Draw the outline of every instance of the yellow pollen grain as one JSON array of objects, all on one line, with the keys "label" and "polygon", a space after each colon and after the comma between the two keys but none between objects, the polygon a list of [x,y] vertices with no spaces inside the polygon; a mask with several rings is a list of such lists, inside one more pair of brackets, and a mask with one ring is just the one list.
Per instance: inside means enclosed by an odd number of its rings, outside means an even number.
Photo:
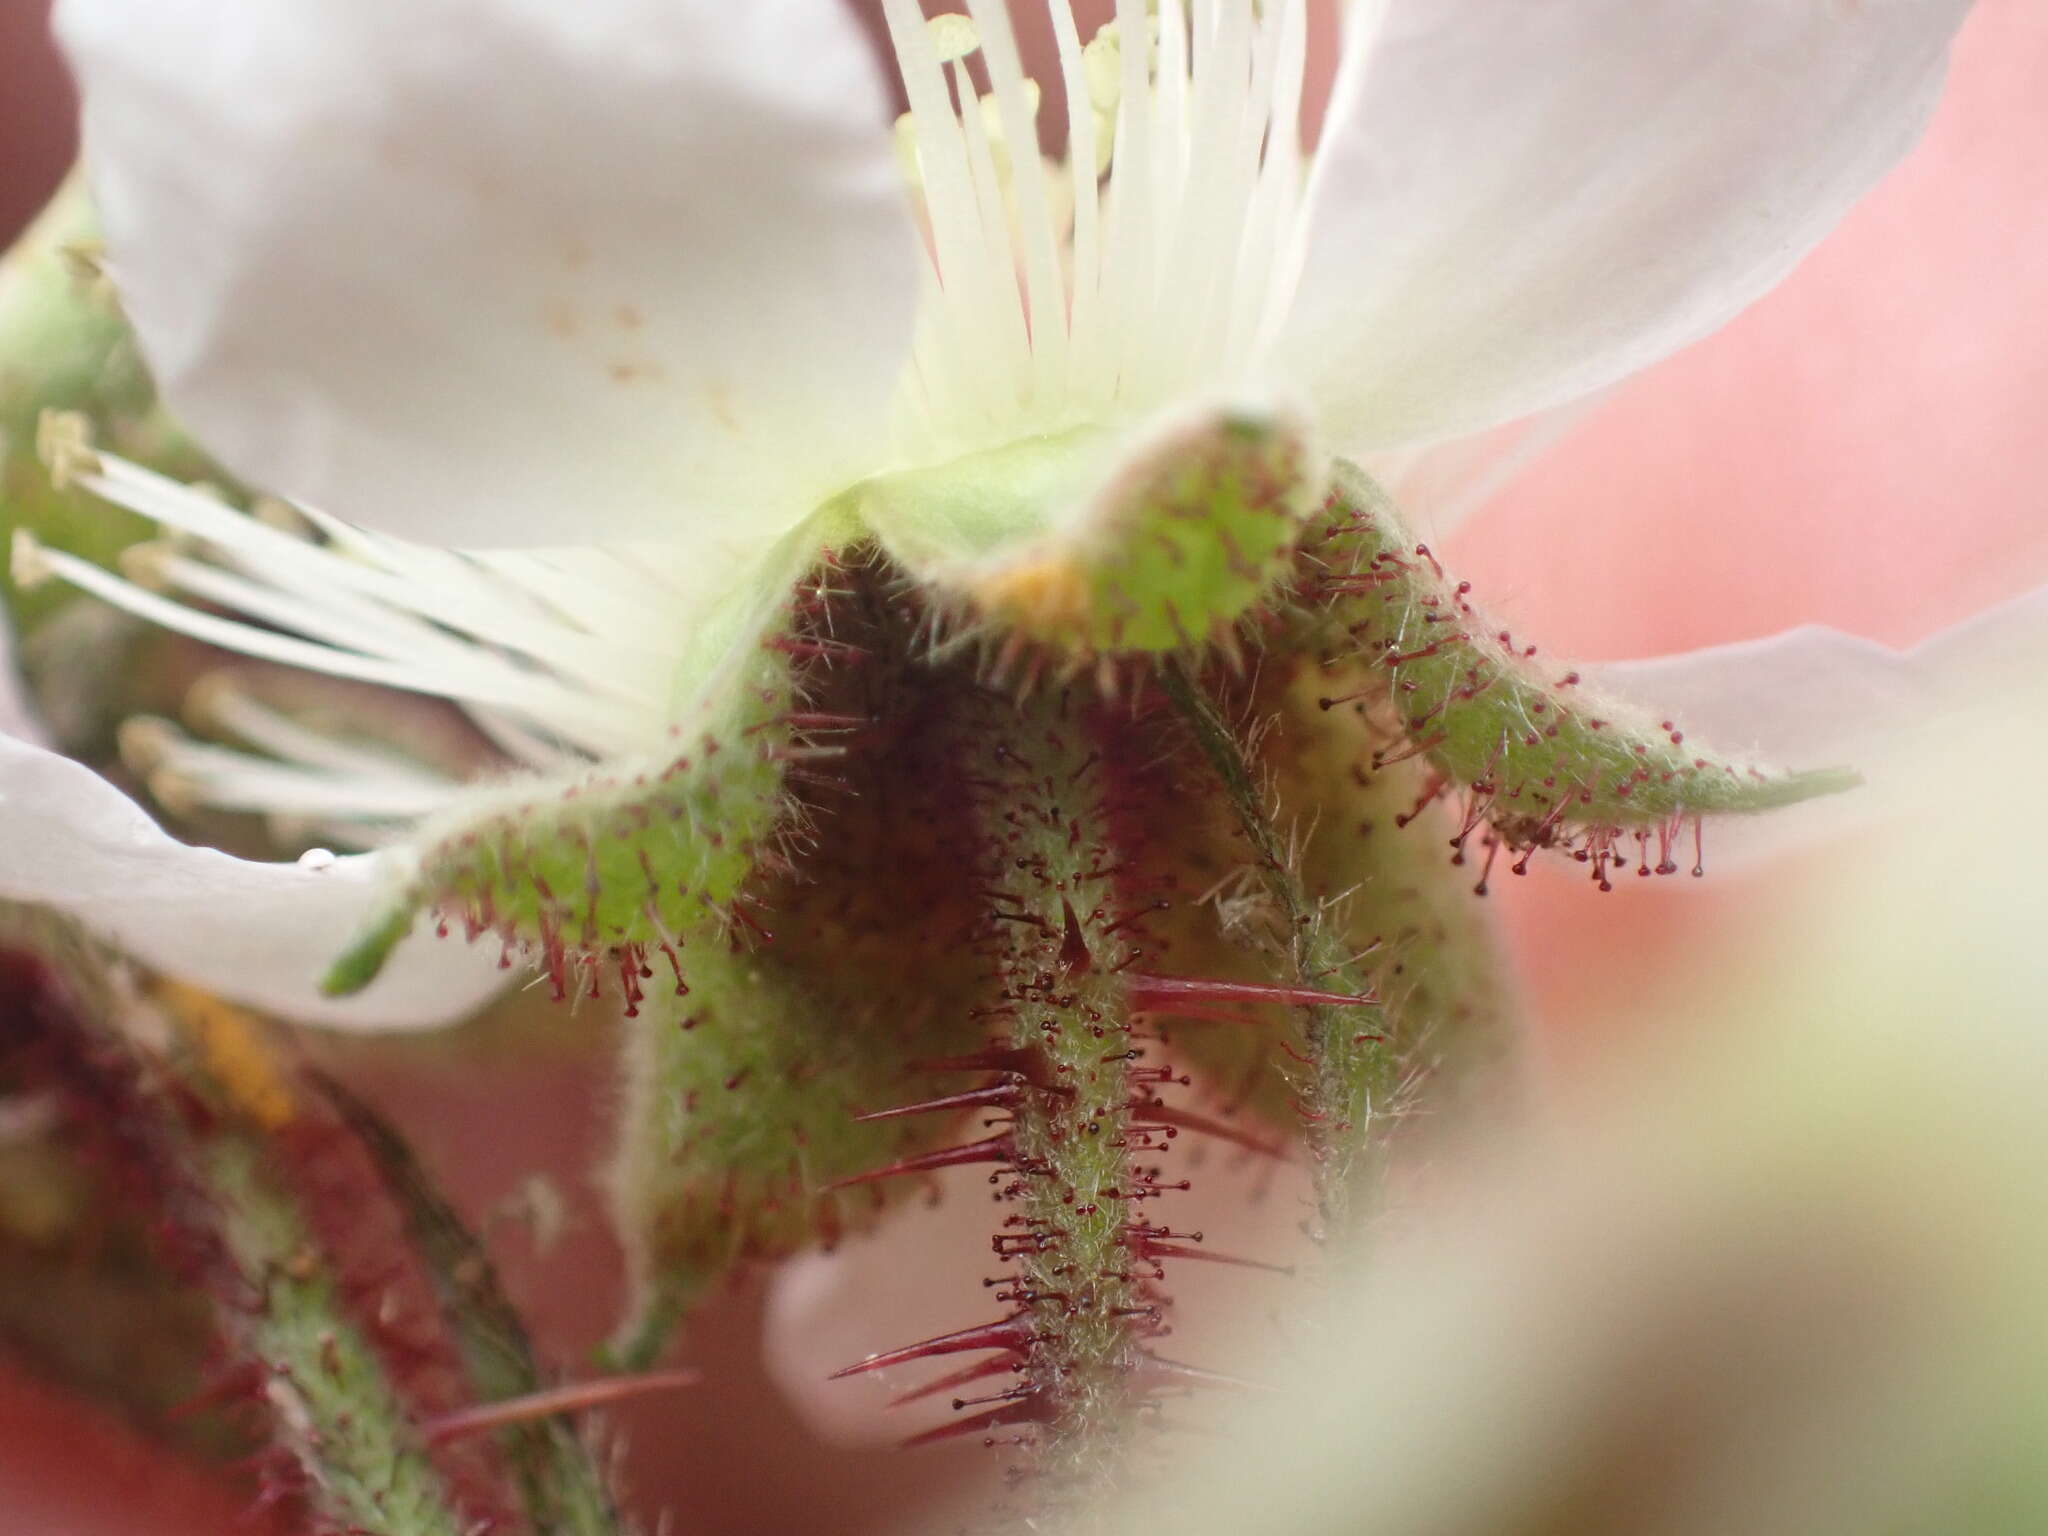
[{"label": "yellow pollen grain", "polygon": [[295,1106],[284,1073],[264,1036],[264,1024],[254,1016],[187,984],[166,980],[154,984],[153,995],[197,1050],[208,1075],[240,1110],[264,1130],[278,1130],[292,1120]]},{"label": "yellow pollen grain", "polygon": [[1088,574],[1081,564],[1067,554],[1055,554],[1009,566],[984,576],[973,586],[976,599],[989,610],[1006,614],[1022,629],[1043,635],[1066,633],[1087,621],[1091,611]]}]

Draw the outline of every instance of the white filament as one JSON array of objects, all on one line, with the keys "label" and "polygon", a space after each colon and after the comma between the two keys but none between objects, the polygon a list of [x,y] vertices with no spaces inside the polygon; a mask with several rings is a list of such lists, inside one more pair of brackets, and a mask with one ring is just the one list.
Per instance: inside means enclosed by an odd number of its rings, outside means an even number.
[{"label": "white filament", "polygon": [[[530,768],[553,769],[649,749],[665,731],[673,664],[655,638],[676,635],[678,603],[661,565],[678,551],[559,550],[462,555],[373,534],[303,508],[305,536],[110,454],[75,455],[71,481],[160,525],[170,538],[130,550],[124,562],[134,581],[19,534],[14,559],[21,579],[60,579],[163,627],[250,657],[457,702],[506,754]],[[461,791],[457,781],[395,753],[337,739],[218,684],[207,691],[201,713],[255,753],[188,740],[167,727],[149,734],[149,778],[163,801],[298,818],[359,846],[441,807]]]},{"label": "white filament", "polygon": [[[899,416],[908,458],[933,462],[1036,434],[1129,421],[1190,395],[1231,392],[1256,381],[1274,324],[1290,301],[1303,168],[1298,123],[1305,56],[1304,0],[1158,0],[1118,0],[1116,21],[1084,47],[1067,0],[1047,0],[1066,98],[1071,228],[1037,149],[1033,87],[1023,74],[1005,0],[966,0],[969,15],[924,19],[914,0],[883,0],[910,108],[908,134],[929,225],[932,280]],[[1002,143],[992,143],[969,73],[972,53],[984,68]],[[1108,132],[1107,177],[1097,181]]]}]

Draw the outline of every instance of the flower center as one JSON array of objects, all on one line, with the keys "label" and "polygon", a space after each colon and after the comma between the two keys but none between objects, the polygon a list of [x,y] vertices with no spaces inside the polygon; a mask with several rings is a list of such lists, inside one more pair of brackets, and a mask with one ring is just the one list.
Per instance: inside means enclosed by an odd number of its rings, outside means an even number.
[{"label": "flower center", "polygon": [[884,8],[911,109],[898,124],[898,143],[927,220],[932,284],[900,399],[900,434],[911,461],[938,461],[1034,435],[1138,418],[1174,400],[1234,394],[1256,378],[1264,348],[1292,293],[1302,176],[1299,122],[1306,28],[1303,0],[1118,1],[1116,17],[1083,45],[1067,0],[1047,0],[1066,99],[1066,160],[1052,163],[1038,151],[1038,84],[1024,75],[1004,0],[969,0],[967,13],[923,19],[914,0],[885,0]]}]

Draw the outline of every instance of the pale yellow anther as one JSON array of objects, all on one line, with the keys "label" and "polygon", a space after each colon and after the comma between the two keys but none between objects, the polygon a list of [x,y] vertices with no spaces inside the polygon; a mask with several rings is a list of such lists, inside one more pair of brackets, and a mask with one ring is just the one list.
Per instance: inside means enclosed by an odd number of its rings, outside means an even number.
[{"label": "pale yellow anther", "polygon": [[116,745],[122,763],[134,774],[145,779],[153,779],[187,739],[175,724],[161,717],[144,715],[131,717],[121,722],[116,733]]},{"label": "pale yellow anther", "polygon": [[[999,96],[992,93],[979,96],[979,110],[984,131],[994,150],[1001,154],[1007,151],[1008,145]],[[1029,115],[1035,121],[1042,99],[1042,90],[1036,81],[1027,78],[1022,85]]]},{"label": "pale yellow anther", "polygon": [[58,259],[85,300],[97,308],[114,314],[119,312],[119,296],[112,279],[105,269],[105,251],[102,243],[92,240],[81,240],[59,246],[56,253]]},{"label": "pale yellow anther", "polygon": [[142,541],[124,548],[118,556],[119,570],[133,584],[146,590],[161,591],[170,587],[169,563],[179,552],[170,541]]},{"label": "pale yellow anther", "polygon": [[[1022,83],[1022,89],[1029,116],[1035,121],[1042,101],[1042,89],[1036,80],[1026,77]],[[1000,123],[999,97],[992,93],[979,98],[985,122]]]},{"label": "pale yellow anther", "polygon": [[927,25],[929,39],[941,63],[950,63],[966,57],[980,48],[978,33],[969,16],[957,13],[947,13],[929,18]]},{"label": "pale yellow anther", "polygon": [[54,489],[65,490],[79,477],[99,473],[102,467],[93,446],[92,424],[82,412],[46,409],[38,417],[36,436],[37,455],[48,471]]},{"label": "pale yellow anther", "polygon": [[150,795],[164,809],[179,817],[189,817],[198,813],[206,804],[203,785],[190,774],[174,766],[167,765],[148,775],[145,782]]},{"label": "pale yellow anther", "polygon": [[223,722],[234,714],[246,697],[229,673],[216,671],[205,674],[188,689],[181,704],[181,712],[186,723],[195,730],[216,735],[224,729]]},{"label": "pale yellow anther", "polygon": [[902,173],[911,188],[922,188],[922,170],[918,151],[915,115],[906,111],[895,120],[892,132],[892,144]]},{"label": "pale yellow anther", "polygon": [[40,541],[26,528],[18,528],[13,531],[10,552],[10,576],[16,587],[23,590],[32,588],[52,578],[54,570],[46,558]]},{"label": "pale yellow anther", "polygon": [[979,97],[978,109],[984,133],[989,143],[992,155],[1007,192],[1010,166],[1010,154],[1002,120],[999,100],[993,94]]},{"label": "pale yellow anther", "polygon": [[1090,102],[1098,114],[1113,116],[1121,100],[1122,80],[1121,51],[1116,23],[1105,24],[1082,50],[1082,67]]},{"label": "pale yellow anther", "polygon": [[1095,131],[1094,144],[1095,174],[1099,177],[1107,174],[1113,162],[1115,149],[1116,118],[1114,113],[1098,111],[1094,114]]},{"label": "pale yellow anther", "polygon": [[248,510],[253,519],[267,527],[297,537],[311,539],[315,526],[295,507],[280,498],[265,495],[256,497]]}]

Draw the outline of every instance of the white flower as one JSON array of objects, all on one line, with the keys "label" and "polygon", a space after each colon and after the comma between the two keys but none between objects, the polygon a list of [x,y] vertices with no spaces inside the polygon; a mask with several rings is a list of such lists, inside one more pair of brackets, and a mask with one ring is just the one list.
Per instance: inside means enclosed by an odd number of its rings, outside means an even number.
[{"label": "white flower", "polygon": [[[84,483],[178,533],[121,581],[31,545],[19,559],[169,625],[248,653],[456,700],[515,758],[539,769],[642,749],[692,704],[741,603],[774,591],[881,474],[911,477],[1025,441],[1083,435],[1102,473],[1162,412],[1249,397],[1304,411],[1321,445],[1352,457],[1406,450],[1575,402],[1715,328],[1779,279],[1919,134],[1968,0],[1357,0],[1344,15],[1342,66],[1314,156],[1298,148],[1306,0],[1164,0],[1154,31],[1140,0],[1118,0],[1116,29],[1084,44],[1064,0],[1049,0],[1073,160],[1111,168],[1101,185],[1025,154],[1037,106],[1001,0],[927,28],[911,0],[882,4],[913,118],[894,135],[880,60],[839,0],[279,0],[256,8],[215,0],[61,0],[59,23],[84,87],[87,146],[118,284],[169,402],[234,471],[294,498],[328,539],[320,545],[107,457],[58,453]],[[358,912],[379,855],[292,870],[179,847],[87,772],[18,743],[0,743],[1,892],[76,910],[151,962],[302,1017],[378,1023],[457,1011],[489,984],[487,959],[420,944],[360,1001],[312,1003],[312,981]],[[245,700],[239,732],[270,759],[157,742],[187,797],[311,817],[364,844],[394,837],[458,791],[364,751],[310,739]],[[990,99],[954,110],[976,51]],[[263,629],[188,607],[171,593],[244,615]]]}]

